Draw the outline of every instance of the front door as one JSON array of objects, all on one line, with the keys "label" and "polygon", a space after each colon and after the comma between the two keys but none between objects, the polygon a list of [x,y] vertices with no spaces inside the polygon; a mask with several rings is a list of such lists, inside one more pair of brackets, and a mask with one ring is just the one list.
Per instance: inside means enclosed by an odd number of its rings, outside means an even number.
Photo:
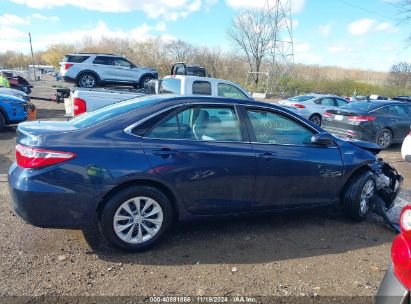
[{"label": "front door", "polygon": [[322,147],[311,144],[310,139],[317,132],[301,122],[283,113],[263,108],[245,108],[245,115],[248,122],[248,128],[257,158],[257,172],[254,198],[256,210],[284,208],[331,203],[339,200],[337,190],[342,180],[343,165],[338,147],[333,144],[327,147]]},{"label": "front door", "polygon": [[197,105],[179,109],[163,119],[144,136],[142,143],[147,158],[152,167],[152,171],[160,175],[175,186],[188,211],[195,214],[205,215],[246,212],[252,209],[252,199],[256,169],[256,160],[252,147],[241,128],[235,106]]}]

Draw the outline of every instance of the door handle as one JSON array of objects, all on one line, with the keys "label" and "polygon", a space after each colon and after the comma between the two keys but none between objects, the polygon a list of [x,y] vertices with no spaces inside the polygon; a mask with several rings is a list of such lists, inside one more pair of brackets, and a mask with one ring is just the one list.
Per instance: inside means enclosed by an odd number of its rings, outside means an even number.
[{"label": "door handle", "polygon": [[177,151],[174,151],[168,148],[164,148],[160,150],[154,150],[153,153],[155,155],[160,156],[164,158],[167,158],[177,154]]},{"label": "door handle", "polygon": [[267,152],[268,153],[263,153],[259,154],[259,157],[267,160],[275,159],[276,158],[275,154]]}]

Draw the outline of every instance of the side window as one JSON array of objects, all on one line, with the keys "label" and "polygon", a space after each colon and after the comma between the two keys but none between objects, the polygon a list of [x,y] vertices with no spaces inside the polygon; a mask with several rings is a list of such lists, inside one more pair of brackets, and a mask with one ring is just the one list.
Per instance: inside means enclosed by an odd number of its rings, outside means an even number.
[{"label": "side window", "polygon": [[344,106],[344,105],[348,104],[348,101],[342,99],[336,98],[335,100],[336,102],[338,107]]},{"label": "side window", "polygon": [[256,137],[256,141],[260,143],[291,145],[303,145],[309,143],[311,136],[315,133],[297,122],[280,114],[262,110],[247,110],[247,113],[254,131]]},{"label": "side window", "polygon": [[114,65],[117,66],[130,68],[131,67],[131,63],[123,58],[113,58]]},{"label": "side window", "polygon": [[192,88],[192,92],[193,94],[202,95],[211,95],[211,83],[206,81],[194,81],[193,84]]},{"label": "side window", "polygon": [[93,61],[94,64],[111,65],[113,65],[113,61],[112,57],[102,56],[97,56]]},{"label": "side window", "polygon": [[201,107],[193,107],[174,113],[163,120],[154,127],[146,136],[150,138],[173,139],[199,140],[210,141],[242,141],[241,133],[237,116],[233,108],[229,107],[209,107],[203,106]]},{"label": "side window", "polygon": [[232,85],[223,83],[219,83],[218,86],[218,96],[223,97],[233,98],[242,99],[249,99],[240,89]]},{"label": "side window", "polygon": [[160,94],[176,94],[180,95],[181,93],[181,80],[176,78],[166,78],[162,80],[161,83],[159,91]]},{"label": "side window", "polygon": [[321,101],[321,105],[326,106],[335,106],[334,98],[322,98]]},{"label": "side window", "polygon": [[391,115],[403,117],[407,117],[409,116],[405,107],[406,106],[395,105],[393,106],[389,106],[388,109],[388,113]]}]

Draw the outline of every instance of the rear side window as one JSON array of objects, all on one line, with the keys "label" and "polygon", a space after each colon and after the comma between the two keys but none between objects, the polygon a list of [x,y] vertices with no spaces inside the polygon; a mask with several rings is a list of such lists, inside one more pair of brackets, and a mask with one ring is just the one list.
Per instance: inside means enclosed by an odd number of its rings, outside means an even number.
[{"label": "rear side window", "polygon": [[113,65],[113,59],[112,57],[102,56],[97,56],[93,61],[94,64],[111,65]]},{"label": "rear side window", "polygon": [[162,80],[159,91],[160,94],[176,94],[180,95],[181,93],[181,81],[180,79],[172,78],[167,78]]},{"label": "rear side window", "polygon": [[218,86],[218,96],[223,97],[233,98],[242,99],[249,99],[240,89],[234,86],[229,84],[219,83]]},{"label": "rear side window", "polygon": [[202,95],[211,95],[211,83],[206,81],[194,81],[193,83],[192,92],[193,94]]},{"label": "rear side window", "polygon": [[64,57],[63,62],[80,63],[81,63],[88,59],[91,56],[75,55],[68,55]]},{"label": "rear side window", "polygon": [[326,106],[333,106],[335,105],[334,100],[334,98],[322,98],[321,101],[321,105]]}]

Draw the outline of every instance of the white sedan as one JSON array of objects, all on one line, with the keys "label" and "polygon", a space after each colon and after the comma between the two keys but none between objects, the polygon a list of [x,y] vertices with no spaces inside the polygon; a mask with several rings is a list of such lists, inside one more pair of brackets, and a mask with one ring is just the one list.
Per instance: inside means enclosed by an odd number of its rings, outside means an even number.
[{"label": "white sedan", "polygon": [[407,162],[411,162],[411,130],[410,132],[406,138],[405,137],[404,141],[402,145],[402,149],[401,150],[402,156]]}]

